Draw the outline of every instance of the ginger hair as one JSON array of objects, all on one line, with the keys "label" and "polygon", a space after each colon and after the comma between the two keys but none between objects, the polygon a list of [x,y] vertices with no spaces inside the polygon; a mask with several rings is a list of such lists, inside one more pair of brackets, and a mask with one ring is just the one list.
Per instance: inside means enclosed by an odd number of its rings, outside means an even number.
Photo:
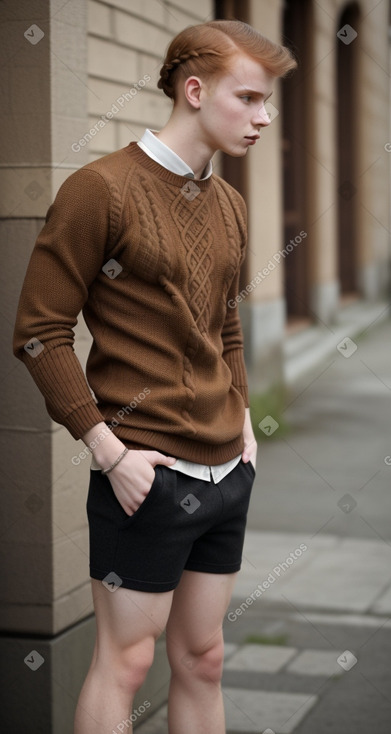
[{"label": "ginger hair", "polygon": [[268,73],[275,77],[281,77],[297,67],[297,63],[289,49],[271,41],[247,24],[236,20],[217,20],[185,28],[170,43],[160,72],[160,76],[157,86],[170,98],[175,102],[176,98],[176,87],[181,75],[183,79],[193,76],[207,79],[213,76],[220,76],[232,69],[235,58],[239,53],[244,53],[260,63]]}]

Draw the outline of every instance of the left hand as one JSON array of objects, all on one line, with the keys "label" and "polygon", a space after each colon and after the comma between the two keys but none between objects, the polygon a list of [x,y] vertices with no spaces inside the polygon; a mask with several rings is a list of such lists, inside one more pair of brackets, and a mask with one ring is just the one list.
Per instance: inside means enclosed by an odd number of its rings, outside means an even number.
[{"label": "left hand", "polygon": [[245,420],[243,429],[244,445],[244,449],[242,455],[242,459],[244,463],[251,462],[256,471],[257,443],[253,431],[251,422],[250,413],[250,409],[246,408]]}]

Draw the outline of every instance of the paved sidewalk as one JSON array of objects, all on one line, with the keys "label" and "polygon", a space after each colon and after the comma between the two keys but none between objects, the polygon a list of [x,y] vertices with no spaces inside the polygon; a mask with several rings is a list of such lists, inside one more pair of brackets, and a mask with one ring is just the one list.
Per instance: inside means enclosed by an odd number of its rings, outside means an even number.
[{"label": "paved sidewalk", "polygon": [[[391,387],[391,321],[377,320],[377,307],[364,311],[349,311],[359,319],[354,328],[345,319],[330,342],[334,352],[326,351],[310,375],[293,385],[294,398],[288,412],[293,431],[272,442],[263,442],[251,506],[242,567],[224,625],[226,648],[223,688],[228,734],[391,734],[391,458]],[[137,734],[167,734],[166,705],[137,728]],[[347,336],[355,342],[350,358],[341,351]],[[361,325],[364,319],[365,335],[360,340]]]},{"label": "paved sidewalk", "polygon": [[[391,725],[391,548],[380,541],[346,539],[330,535],[321,535],[309,540],[303,534],[248,531],[245,545],[244,562],[225,621],[226,658],[223,681],[223,688],[228,734],[354,734],[389,734]],[[166,705],[137,729],[138,734],[167,734]]]}]

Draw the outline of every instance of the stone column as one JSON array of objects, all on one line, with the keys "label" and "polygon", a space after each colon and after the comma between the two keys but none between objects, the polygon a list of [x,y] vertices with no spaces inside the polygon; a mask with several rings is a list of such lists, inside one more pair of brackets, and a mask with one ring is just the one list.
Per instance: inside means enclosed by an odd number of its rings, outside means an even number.
[{"label": "stone column", "polygon": [[360,203],[358,215],[358,227],[360,234],[358,258],[358,277],[360,293],[366,300],[375,300],[388,295],[390,279],[390,132],[389,128],[390,114],[390,80],[389,35],[386,30],[389,25],[389,3],[380,3],[372,8],[371,3],[366,0],[362,8],[362,18],[359,30],[360,72],[360,82],[358,86],[360,103],[359,124],[359,191]]},{"label": "stone column", "polygon": [[309,184],[309,234],[311,241],[310,275],[311,289],[311,309],[319,321],[328,324],[334,321],[339,303],[339,290],[337,270],[337,262],[336,177],[336,137],[335,133],[336,75],[335,63],[336,31],[336,19],[332,14],[323,12],[315,2],[313,6],[313,65],[309,72],[308,84],[310,101],[310,109],[306,111],[310,116],[310,139],[307,144],[311,157],[308,170]]},{"label": "stone column", "polygon": [[[283,216],[281,169],[281,128],[279,114],[279,85],[278,81],[271,100],[274,113],[271,125],[262,130],[261,139],[248,153],[248,203],[249,221],[248,282],[254,281],[254,287],[240,305],[241,315],[245,336],[246,356],[252,392],[257,393],[267,391],[271,386],[282,384],[282,347],[285,325],[285,307],[283,291],[283,269],[270,263],[272,256],[282,248],[283,234],[282,230]],[[250,4],[249,23],[267,37],[279,42],[281,35],[282,2],[269,3],[264,0],[253,0]]]},{"label": "stone column", "polygon": [[[88,544],[85,509],[87,465],[84,474],[77,472],[71,461],[76,445],[68,433],[48,418],[43,400],[24,365],[13,357],[11,343],[18,298],[30,254],[48,208],[63,180],[85,161],[72,152],[71,144],[85,133],[87,127],[86,48],[86,3],[73,1],[66,3],[55,0],[7,0],[1,3],[2,25],[1,56],[3,97],[0,174],[1,199],[0,222],[2,243],[1,290],[3,325],[1,379],[4,397],[0,430],[3,515],[1,524],[2,582],[1,627],[6,636],[1,641],[2,689],[1,717],[5,730],[68,734],[72,729],[74,703],[90,659],[93,642],[93,620],[79,622],[92,612],[88,574]],[[85,341],[82,327],[79,333],[80,346]]]}]

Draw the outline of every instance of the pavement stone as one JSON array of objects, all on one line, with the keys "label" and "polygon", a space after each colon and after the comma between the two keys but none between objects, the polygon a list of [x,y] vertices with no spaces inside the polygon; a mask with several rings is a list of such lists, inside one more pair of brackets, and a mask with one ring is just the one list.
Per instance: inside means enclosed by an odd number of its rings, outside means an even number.
[{"label": "pavement stone", "polygon": [[[309,623],[314,625],[318,624],[336,625],[354,627],[370,627],[386,629],[391,629],[391,620],[389,616],[383,616],[346,614],[342,613],[338,614],[331,614],[314,612],[306,613],[306,618]],[[302,621],[302,615],[298,613],[290,615],[290,619],[298,621]],[[281,625],[283,621],[279,620],[279,624]]]},{"label": "pavement stone", "polygon": [[340,656],[340,651],[312,650],[304,650],[297,655],[286,667],[286,671],[292,673],[296,673],[315,676],[323,676],[342,675],[343,669],[336,659]]},{"label": "pavement stone", "polygon": [[238,648],[238,645],[233,643],[225,642],[224,647],[224,658],[225,660],[229,659]]},{"label": "pavement stone", "polygon": [[295,728],[317,702],[317,697],[312,695],[258,691],[250,691],[237,688],[223,688],[227,725],[227,734],[249,734],[262,732],[270,727],[275,734],[291,734]]},{"label": "pavement stone", "polygon": [[[223,693],[227,727],[227,734],[250,734],[262,732],[273,726],[273,734],[291,734],[297,725],[317,702],[317,696],[304,694],[272,692],[266,691],[223,687]],[[164,706],[153,716],[137,728],[138,734],[167,734],[167,706]]]},{"label": "pavement stone", "polygon": [[375,614],[390,614],[391,606],[391,585],[386,583],[386,587],[383,592],[379,595],[378,599],[374,602],[371,608],[371,612]]},{"label": "pavement stone", "polygon": [[238,649],[227,662],[225,666],[226,670],[258,672],[263,672],[276,673],[297,653],[297,648],[268,645],[248,644]]},{"label": "pavement stone", "polygon": [[[243,603],[261,585],[261,597],[264,604],[284,603],[284,596],[299,609],[359,613],[377,611],[383,614],[391,614],[391,546],[381,540],[358,539],[329,535],[317,536],[311,539],[307,534],[262,532],[248,530],[245,539],[243,564],[234,591],[234,599]],[[298,557],[293,559],[302,544],[308,548]],[[286,564],[291,559],[291,566]]]}]

